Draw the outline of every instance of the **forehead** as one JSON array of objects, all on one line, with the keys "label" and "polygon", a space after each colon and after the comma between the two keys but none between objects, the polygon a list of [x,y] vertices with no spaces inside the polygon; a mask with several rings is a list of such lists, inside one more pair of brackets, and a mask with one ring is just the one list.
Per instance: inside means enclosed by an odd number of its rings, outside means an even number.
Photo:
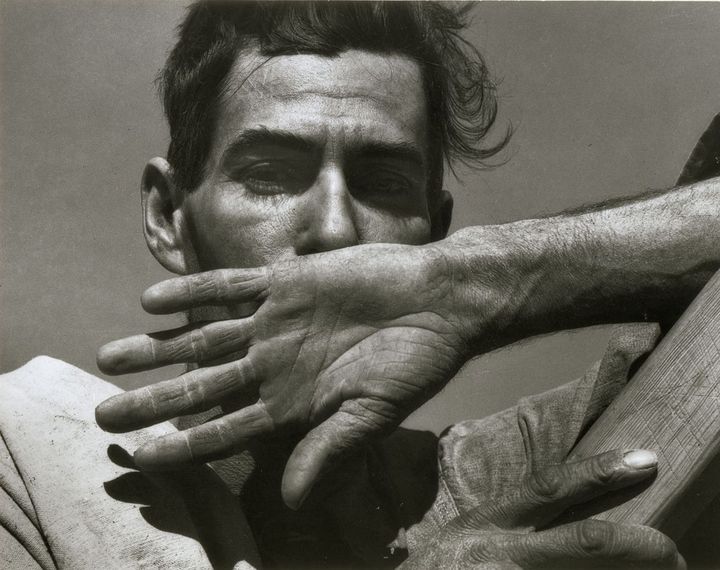
[{"label": "forehead", "polygon": [[266,57],[253,50],[240,53],[228,78],[222,96],[216,142],[222,147],[243,129],[261,126],[270,129],[280,129],[329,141],[369,139],[384,142],[412,143],[424,148],[427,129],[427,113],[420,66],[414,61],[401,55],[372,53],[359,50],[349,50],[336,56],[305,54]]}]

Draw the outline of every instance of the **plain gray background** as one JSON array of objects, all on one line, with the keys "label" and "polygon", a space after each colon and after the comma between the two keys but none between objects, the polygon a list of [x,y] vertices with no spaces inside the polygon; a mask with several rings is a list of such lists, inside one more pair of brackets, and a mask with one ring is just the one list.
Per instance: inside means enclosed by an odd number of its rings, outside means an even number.
[{"label": "plain gray background", "polygon": [[[177,325],[178,319],[145,316],[138,303],[143,288],[168,276],[146,251],[141,232],[138,179],[148,157],[165,154],[167,136],[152,81],[171,45],[174,28],[184,12],[184,3],[153,0],[145,2],[73,0],[0,0],[0,233],[0,372],[13,369],[38,354],[50,354],[98,375],[93,356],[98,345],[121,336]],[[447,181],[457,200],[454,227],[504,222],[652,189],[672,186],[697,138],[720,108],[720,4],[652,3],[487,3],[477,6],[469,37],[481,50],[500,84],[500,127],[511,121],[516,130],[503,166],[491,172],[463,173],[463,182]],[[460,418],[479,417],[512,404],[520,395],[537,392],[576,377],[603,352],[609,329],[595,328],[529,341],[479,359],[468,365],[443,393],[407,420],[409,425],[437,430]],[[113,379],[123,387],[133,387],[177,373],[177,369]]]}]

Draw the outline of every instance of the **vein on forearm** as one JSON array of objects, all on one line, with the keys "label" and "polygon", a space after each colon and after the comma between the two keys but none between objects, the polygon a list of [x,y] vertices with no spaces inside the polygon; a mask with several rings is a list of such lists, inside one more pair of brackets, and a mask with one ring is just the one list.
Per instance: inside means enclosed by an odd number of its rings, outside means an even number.
[{"label": "vein on forearm", "polygon": [[453,275],[461,275],[459,287],[470,311],[480,311],[479,332],[494,338],[482,351],[538,334],[598,324],[647,320],[667,323],[677,317],[720,265],[720,178],[682,188],[650,193],[629,199],[608,201],[554,216],[499,225],[465,229],[450,237],[457,266]]}]

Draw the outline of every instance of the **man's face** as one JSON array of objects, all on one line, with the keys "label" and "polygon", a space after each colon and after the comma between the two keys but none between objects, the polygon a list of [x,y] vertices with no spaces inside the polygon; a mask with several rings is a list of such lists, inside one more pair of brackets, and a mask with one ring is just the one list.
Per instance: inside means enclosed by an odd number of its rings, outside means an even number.
[{"label": "man's face", "polygon": [[207,165],[207,176],[201,185],[187,196],[182,206],[199,266],[193,270],[258,266],[290,257],[371,242],[422,244],[431,240],[431,215],[428,204],[427,113],[419,65],[406,57],[352,50],[335,57],[296,55],[267,58],[254,51],[238,57],[221,100],[217,130]]}]

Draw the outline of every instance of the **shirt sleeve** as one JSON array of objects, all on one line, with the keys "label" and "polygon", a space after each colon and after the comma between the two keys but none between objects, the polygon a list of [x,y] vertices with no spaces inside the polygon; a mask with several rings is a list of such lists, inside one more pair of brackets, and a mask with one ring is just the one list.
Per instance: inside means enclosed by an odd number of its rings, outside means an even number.
[{"label": "shirt sleeve", "polygon": [[654,347],[659,334],[659,326],[642,323],[617,326],[601,361],[597,363],[580,379],[545,393],[521,399],[517,406],[480,420],[471,420],[456,424],[441,435],[438,447],[439,482],[435,502],[422,521],[408,532],[408,545],[411,550],[422,545],[443,526],[460,514],[474,508],[493,503],[517,490],[527,473],[563,461],[586,430],[614,399],[626,383],[634,364]]}]

